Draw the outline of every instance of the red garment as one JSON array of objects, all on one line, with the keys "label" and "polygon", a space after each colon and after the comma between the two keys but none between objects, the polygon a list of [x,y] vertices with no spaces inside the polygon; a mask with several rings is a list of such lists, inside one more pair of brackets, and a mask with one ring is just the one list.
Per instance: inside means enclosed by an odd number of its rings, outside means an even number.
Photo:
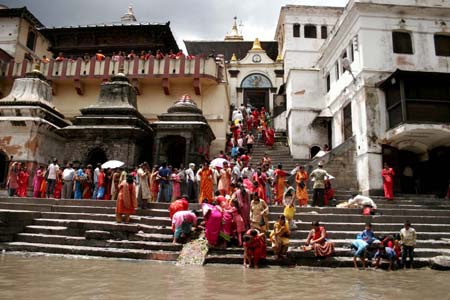
[{"label": "red garment", "polygon": [[[258,265],[259,261],[266,258],[266,242],[264,236],[262,237],[261,238],[258,234],[256,237],[252,237],[249,243],[244,243],[244,247],[246,248],[248,256],[252,259],[255,266]],[[247,235],[250,235],[251,229],[246,232]]]},{"label": "red garment", "polygon": [[96,53],[96,59],[97,61],[101,61],[105,60],[105,55],[104,55],[101,53]]},{"label": "red garment", "polygon": [[329,204],[329,201],[334,198],[335,190],[332,188],[331,183],[329,180],[326,180],[325,183],[324,204],[326,206],[330,205]]},{"label": "red garment", "polygon": [[391,168],[385,169],[387,168],[383,168],[382,173],[384,190],[384,194],[386,199],[391,200],[393,199],[393,178],[395,175],[395,173],[393,169]]},{"label": "red garment", "polygon": [[19,176],[19,184],[16,194],[20,197],[26,197],[27,195],[28,180],[29,176],[28,172],[24,171],[20,171]]},{"label": "red garment", "polygon": [[265,142],[268,147],[272,147],[274,143],[274,137],[275,133],[273,129],[271,128],[264,130],[265,134]]},{"label": "red garment", "polygon": [[322,234],[323,231],[325,230],[323,226],[319,226],[319,230],[314,230],[314,234],[312,239],[314,240],[318,240],[317,239],[321,238]]},{"label": "red garment", "polygon": [[98,187],[101,187],[105,185],[105,173],[103,172],[99,172],[98,176],[97,177],[97,181]]},{"label": "red garment", "polygon": [[173,202],[169,205],[169,216],[171,220],[173,216],[176,212],[181,211],[185,211],[189,209],[189,205],[188,201],[184,198],[180,199],[179,199]]},{"label": "red garment", "polygon": [[62,180],[60,179],[56,179],[55,187],[54,192],[54,198],[56,199],[60,199],[61,197],[62,190],[63,186]]}]

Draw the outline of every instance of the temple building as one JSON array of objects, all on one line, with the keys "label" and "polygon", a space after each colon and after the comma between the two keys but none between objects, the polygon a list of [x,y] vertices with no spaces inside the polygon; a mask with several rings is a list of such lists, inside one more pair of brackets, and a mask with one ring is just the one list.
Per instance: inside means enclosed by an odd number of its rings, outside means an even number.
[{"label": "temple building", "polygon": [[325,156],[320,158],[341,177],[345,178],[339,187],[352,187],[366,193],[376,194],[381,192],[383,184],[381,174],[383,163],[389,163],[396,171],[395,190],[406,192],[402,184],[407,166],[412,169],[416,188],[414,192],[442,194],[448,188],[450,157],[450,70],[450,36],[448,27],[450,23],[450,5],[448,1],[432,0],[425,1],[403,0],[350,0],[345,8],[290,5],[281,7],[276,33],[280,52],[284,60],[287,106],[287,126],[290,149],[295,158],[312,158],[325,143],[333,149]]},{"label": "temple building", "polygon": [[[230,105],[225,78],[224,60],[208,57],[166,56],[157,59],[154,54],[143,60],[139,55],[130,58],[122,57],[115,61],[109,56],[100,61],[92,54],[103,49],[105,54],[118,50],[129,51],[150,50],[178,51],[178,47],[173,37],[168,23],[161,25],[135,22],[131,9],[122,19],[123,25],[99,26],[81,26],[62,28],[44,28],[41,23],[35,29],[43,39],[47,38],[49,53],[64,52],[64,59],[51,59],[40,64],[39,77],[46,89],[46,109],[51,110],[59,119],[49,132],[59,143],[50,143],[33,128],[29,129],[33,134],[25,134],[20,137],[12,137],[22,123],[15,120],[26,115],[15,107],[30,101],[14,102],[18,95],[27,91],[26,97],[38,88],[17,83],[35,68],[35,64],[29,59],[8,50],[8,59],[2,60],[0,76],[0,91],[4,98],[0,100],[0,121],[2,128],[0,135],[0,185],[5,183],[7,166],[11,160],[22,162],[29,166],[30,173],[34,175],[34,168],[39,165],[46,165],[55,156],[60,162],[77,161],[84,164],[104,161],[108,159],[122,159],[130,168],[145,160],[151,163],[159,163],[166,159],[175,166],[193,161],[199,163],[224,149]],[[164,149],[171,145],[179,145],[179,141],[184,141],[182,161],[177,154],[167,156]],[[188,111],[177,111],[178,99],[188,99],[191,106],[198,108]],[[174,125],[167,123],[184,122],[183,130],[175,130],[167,134]],[[18,16],[25,21],[33,20],[29,12],[23,7],[24,14]],[[12,21],[10,9],[4,8],[5,18],[0,21]],[[48,155],[30,155],[30,144],[36,153],[45,153]],[[77,36],[78,43],[70,44],[73,40],[62,37]],[[83,41],[86,36],[95,37],[89,42]],[[125,35],[127,40],[111,38]],[[53,151],[41,151],[50,145]],[[103,35],[112,39],[99,41]],[[11,90],[14,83],[19,90]],[[89,53],[89,58],[85,60],[84,53]],[[122,147],[122,141],[131,147]]]},{"label": "temple building", "polygon": [[[365,194],[381,194],[383,185],[381,174],[383,163],[389,163],[396,171],[395,192],[409,192],[442,194],[450,179],[450,57],[450,3],[442,0],[350,0],[345,7],[290,5],[281,7],[273,41],[245,40],[235,18],[230,32],[220,41],[184,41],[189,55],[141,58],[137,55],[113,60],[110,56],[113,52],[168,51],[179,49],[172,34],[169,24],[139,23],[130,7],[118,23],[52,28],[46,28],[26,8],[14,9],[0,7],[0,23],[4,29],[0,36],[0,184],[5,182],[5,171],[11,156],[32,166],[46,162],[56,154],[42,150],[46,140],[53,140],[60,153],[66,152],[59,146],[69,140],[81,140],[80,129],[88,125],[90,136],[76,154],[60,155],[61,160],[78,160],[85,163],[115,158],[117,152],[110,151],[107,141],[96,136],[96,126],[118,126],[107,117],[127,113],[134,118],[134,130],[145,133],[129,143],[137,146],[127,151],[126,163],[131,166],[145,159],[155,164],[165,160],[176,166],[211,158],[225,148],[231,108],[245,104],[256,108],[265,107],[269,112],[278,136],[286,136],[286,144],[293,158],[309,160],[310,169],[323,160],[327,170],[336,177],[334,184],[336,189],[360,191]],[[112,104],[103,98],[102,91],[116,80],[126,86],[128,98],[121,98],[127,109],[102,116]],[[56,56],[60,51],[65,55],[63,59],[53,59],[41,64],[38,76],[31,59]],[[413,175],[415,191],[408,191],[403,185],[404,177]],[[93,54],[102,49],[107,59],[97,60]],[[31,96],[38,86],[40,90],[37,97]]]}]

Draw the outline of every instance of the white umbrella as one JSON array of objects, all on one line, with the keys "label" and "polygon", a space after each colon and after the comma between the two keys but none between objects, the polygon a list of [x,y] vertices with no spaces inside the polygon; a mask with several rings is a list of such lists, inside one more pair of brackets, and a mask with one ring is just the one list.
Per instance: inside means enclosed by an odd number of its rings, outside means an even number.
[{"label": "white umbrella", "polygon": [[231,164],[225,159],[221,158],[217,158],[213,160],[212,160],[210,164],[211,167],[218,167],[223,168],[223,165],[225,162],[228,163],[229,166]]},{"label": "white umbrella", "polygon": [[124,164],[125,163],[117,160],[110,160],[101,165],[102,168],[105,169],[112,169],[122,167]]}]

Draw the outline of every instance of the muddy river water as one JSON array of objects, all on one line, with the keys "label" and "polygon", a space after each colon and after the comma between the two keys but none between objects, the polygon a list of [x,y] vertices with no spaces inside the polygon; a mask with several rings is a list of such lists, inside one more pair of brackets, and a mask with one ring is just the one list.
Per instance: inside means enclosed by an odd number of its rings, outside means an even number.
[{"label": "muddy river water", "polygon": [[358,271],[351,269],[315,269],[298,267],[293,268],[270,267],[257,270],[245,269],[237,265],[208,265],[204,267],[192,266],[178,266],[174,264],[142,261],[59,256],[41,256],[18,254],[0,253],[0,299],[45,299],[49,300],[96,299],[236,299],[354,299],[363,300],[367,299],[450,300],[450,272],[440,272],[427,269],[388,272],[379,270]]}]

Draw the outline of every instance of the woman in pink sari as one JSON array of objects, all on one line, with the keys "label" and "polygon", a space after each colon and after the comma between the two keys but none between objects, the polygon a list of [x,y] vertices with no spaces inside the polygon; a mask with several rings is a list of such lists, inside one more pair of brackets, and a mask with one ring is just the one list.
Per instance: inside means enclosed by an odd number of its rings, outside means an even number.
[{"label": "woman in pink sari", "polygon": [[389,167],[387,163],[385,163],[382,172],[384,191],[385,198],[388,200],[393,200],[393,179],[395,175],[395,173],[393,169]]},{"label": "woman in pink sari", "polygon": [[180,196],[180,178],[178,174],[178,169],[174,168],[170,178],[172,182],[172,202],[179,198]]},{"label": "woman in pink sari", "polygon": [[19,186],[17,191],[17,195],[20,197],[26,197],[27,195],[27,190],[29,174],[27,171],[27,168],[24,166],[20,172],[19,175]]},{"label": "woman in pink sari", "polygon": [[33,197],[36,198],[40,198],[40,191],[42,183],[43,179],[44,181],[44,175],[43,168],[44,167],[40,166],[39,167],[36,171],[35,175],[33,179]]},{"label": "woman in pink sari", "polygon": [[221,230],[222,218],[222,212],[220,208],[216,206],[207,203],[203,203],[202,208],[204,217],[205,227],[205,235],[209,245],[212,246],[216,246],[218,242],[219,236]]},{"label": "woman in pink sari", "polygon": [[250,228],[250,195],[246,190],[243,185],[239,184],[237,190],[233,193],[232,198],[233,199],[237,199],[239,206],[240,213],[244,222],[245,228],[246,230]]}]

